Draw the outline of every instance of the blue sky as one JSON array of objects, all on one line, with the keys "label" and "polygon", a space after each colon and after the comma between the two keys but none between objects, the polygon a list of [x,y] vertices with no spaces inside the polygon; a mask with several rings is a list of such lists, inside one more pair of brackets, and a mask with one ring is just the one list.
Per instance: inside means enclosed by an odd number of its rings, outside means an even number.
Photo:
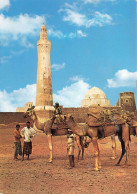
[{"label": "blue sky", "polygon": [[0,111],[15,111],[18,106],[24,106],[24,102],[33,101],[35,104],[36,90],[37,64],[37,41],[39,40],[41,24],[45,23],[48,34],[48,38],[51,42],[51,63],[52,77],[53,97],[54,103],[57,101],[65,107],[77,107],[81,106],[81,101],[89,89],[95,86],[101,89],[105,92],[107,97],[113,106],[117,102],[120,92],[130,91],[135,93],[137,97],[136,88],[137,73],[136,54],[136,0],[30,0],[26,1],[22,0],[0,0]]}]

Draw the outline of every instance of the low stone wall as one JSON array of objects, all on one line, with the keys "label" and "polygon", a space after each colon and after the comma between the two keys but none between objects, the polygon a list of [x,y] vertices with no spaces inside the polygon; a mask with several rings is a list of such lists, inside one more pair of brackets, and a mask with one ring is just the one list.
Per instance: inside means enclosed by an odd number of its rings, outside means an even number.
[{"label": "low stone wall", "polygon": [[76,122],[81,123],[85,123],[87,119],[88,108],[63,108],[62,113],[65,114],[70,114],[75,118]]},{"label": "low stone wall", "polygon": [[25,118],[24,117],[24,113],[22,112],[0,112],[0,124],[4,124],[7,125],[11,123],[27,123],[25,122],[31,119]]},{"label": "low stone wall", "polygon": [[[5,124],[7,125],[11,123],[26,123],[27,120],[32,121],[28,118],[24,118],[24,113],[22,112],[0,112],[0,124]],[[85,123],[87,121],[88,113],[89,108],[88,110],[88,108],[80,107],[78,108],[62,108],[62,114],[70,114],[75,118],[76,122],[81,123]],[[119,111],[121,110],[121,107],[103,107],[103,109],[115,110],[113,109],[115,109]]]},{"label": "low stone wall", "polygon": [[[25,118],[24,117],[24,113],[22,112],[0,112],[0,124],[3,124],[7,125],[11,123],[27,123],[25,122],[31,119]],[[88,109],[86,108],[63,108],[62,113],[65,114],[72,114],[72,115],[76,120],[76,122],[83,123],[86,121],[87,117],[87,113]]]}]

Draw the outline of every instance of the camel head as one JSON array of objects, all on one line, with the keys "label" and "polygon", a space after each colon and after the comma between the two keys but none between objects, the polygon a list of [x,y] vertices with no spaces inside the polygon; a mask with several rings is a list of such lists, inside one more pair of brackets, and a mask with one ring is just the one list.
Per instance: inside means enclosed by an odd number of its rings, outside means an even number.
[{"label": "camel head", "polygon": [[35,120],[36,117],[34,109],[34,105],[32,108],[27,109],[27,110],[24,114],[25,119],[26,118],[30,117],[32,120]]}]

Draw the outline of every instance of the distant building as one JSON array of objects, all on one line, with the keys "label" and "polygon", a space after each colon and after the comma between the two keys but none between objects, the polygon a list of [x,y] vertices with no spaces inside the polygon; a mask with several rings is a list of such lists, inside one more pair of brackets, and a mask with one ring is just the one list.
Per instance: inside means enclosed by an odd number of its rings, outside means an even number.
[{"label": "distant building", "polygon": [[16,108],[16,112],[26,112],[29,107],[30,109],[33,105],[33,102],[28,102],[24,104],[24,107],[18,107]]},{"label": "distant building", "polygon": [[106,106],[111,106],[110,104],[110,100],[107,99],[105,93],[100,89],[96,87],[91,88],[86,94],[85,97],[81,102],[81,107],[86,107],[100,105],[98,106],[108,107]]},{"label": "distant building", "polygon": [[116,102],[116,106],[121,106],[121,107],[124,111],[135,112],[136,110],[136,106],[134,94],[133,92],[122,92],[124,93],[120,93],[119,99],[117,103]]}]

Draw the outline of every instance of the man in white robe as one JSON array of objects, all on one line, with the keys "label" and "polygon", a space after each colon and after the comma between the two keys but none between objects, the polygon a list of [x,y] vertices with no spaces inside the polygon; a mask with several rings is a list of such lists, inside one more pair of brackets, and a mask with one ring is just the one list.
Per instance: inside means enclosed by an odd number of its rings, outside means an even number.
[{"label": "man in white robe", "polygon": [[37,132],[31,127],[30,126],[30,122],[28,122],[30,121],[26,122],[26,127],[25,127],[21,130],[20,134],[24,139],[23,151],[22,160],[24,160],[24,154],[28,155],[27,156],[27,159],[29,159],[29,156],[32,152],[32,139],[36,134]]}]

